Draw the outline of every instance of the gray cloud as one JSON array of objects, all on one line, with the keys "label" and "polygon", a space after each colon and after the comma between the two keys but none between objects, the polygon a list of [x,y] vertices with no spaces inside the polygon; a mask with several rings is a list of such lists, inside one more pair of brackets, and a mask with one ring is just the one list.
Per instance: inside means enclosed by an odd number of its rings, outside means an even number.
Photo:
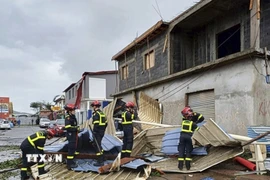
[{"label": "gray cloud", "polygon": [[[70,83],[75,82],[79,79],[84,71],[88,71],[111,70],[115,68],[114,62],[111,62],[111,57],[135,39],[136,34],[141,34],[161,19],[153,7],[153,4],[157,9],[155,0],[138,0],[134,1],[120,0],[43,0],[0,0],[0,23],[1,27],[0,32],[0,73],[2,84],[0,92],[0,96],[9,96],[14,104],[14,110],[30,112],[29,103],[40,100],[51,101],[54,96],[61,93]],[[163,19],[168,21],[195,3],[188,0],[157,0]]]}]

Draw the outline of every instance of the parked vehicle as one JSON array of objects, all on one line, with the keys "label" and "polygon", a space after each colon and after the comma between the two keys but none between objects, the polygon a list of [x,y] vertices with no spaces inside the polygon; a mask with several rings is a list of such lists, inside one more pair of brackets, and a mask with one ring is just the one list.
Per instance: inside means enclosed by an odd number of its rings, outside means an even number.
[{"label": "parked vehicle", "polygon": [[39,127],[42,128],[47,128],[50,124],[50,120],[47,118],[41,118],[39,123]]},{"label": "parked vehicle", "polygon": [[9,121],[4,119],[1,119],[0,122],[0,129],[9,129],[10,131],[11,127]]},{"label": "parked vehicle", "polygon": [[53,130],[55,134],[55,136],[60,136],[58,137],[65,136],[66,131],[64,129],[65,123],[65,119],[56,119],[56,121],[48,127],[48,128]]}]

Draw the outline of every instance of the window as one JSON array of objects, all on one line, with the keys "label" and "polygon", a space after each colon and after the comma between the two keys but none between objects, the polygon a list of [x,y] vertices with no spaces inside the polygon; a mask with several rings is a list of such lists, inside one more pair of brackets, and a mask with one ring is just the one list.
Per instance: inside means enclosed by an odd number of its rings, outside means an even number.
[{"label": "window", "polygon": [[77,84],[75,87],[75,96],[77,96]]},{"label": "window", "polygon": [[237,52],[240,52],[241,41],[240,40],[240,24],[237,25],[232,27],[218,34],[217,35],[217,58],[221,58],[231,54],[233,54]]},{"label": "window", "polygon": [[71,90],[69,90],[69,99],[71,99]]},{"label": "window", "polygon": [[128,78],[128,65],[126,65],[122,67],[121,70],[121,79],[123,80]]},{"label": "window", "polygon": [[74,98],[74,88],[72,88],[72,98]]},{"label": "window", "polygon": [[155,63],[155,54],[153,49],[152,51],[150,51],[146,54],[144,56],[144,69],[146,70],[151,68],[154,67]]}]

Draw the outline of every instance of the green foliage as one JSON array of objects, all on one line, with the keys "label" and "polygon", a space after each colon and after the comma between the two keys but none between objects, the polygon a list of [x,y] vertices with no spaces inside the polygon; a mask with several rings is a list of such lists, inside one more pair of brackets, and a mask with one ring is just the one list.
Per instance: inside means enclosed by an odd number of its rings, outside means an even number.
[{"label": "green foliage", "polygon": [[8,160],[0,163],[0,169],[15,168],[19,167],[18,166],[21,162],[21,158],[18,159]]},{"label": "green foliage", "polygon": [[37,114],[41,111],[40,110],[44,109],[49,110],[52,112],[51,105],[52,107],[52,103],[43,101],[41,102],[32,102],[31,101],[30,106]]}]

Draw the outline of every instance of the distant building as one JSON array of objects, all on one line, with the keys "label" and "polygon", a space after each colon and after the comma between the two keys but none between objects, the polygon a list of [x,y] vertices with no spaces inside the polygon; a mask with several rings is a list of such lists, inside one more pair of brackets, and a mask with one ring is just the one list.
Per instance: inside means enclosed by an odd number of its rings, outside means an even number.
[{"label": "distant building", "polygon": [[9,97],[0,97],[0,118],[5,119],[10,118],[8,117],[12,117],[13,110],[13,106],[12,101],[11,103]]},{"label": "distant building", "polygon": [[84,77],[77,82],[78,83],[73,83],[67,87],[64,91],[65,95],[65,104],[73,103],[80,107],[76,115],[80,124],[91,117],[91,110],[90,103],[98,99],[101,103],[101,108],[105,107],[109,103],[113,100],[112,94],[116,93],[116,83],[118,79],[118,71],[112,70],[110,71],[89,72],[85,72],[81,75]]}]

